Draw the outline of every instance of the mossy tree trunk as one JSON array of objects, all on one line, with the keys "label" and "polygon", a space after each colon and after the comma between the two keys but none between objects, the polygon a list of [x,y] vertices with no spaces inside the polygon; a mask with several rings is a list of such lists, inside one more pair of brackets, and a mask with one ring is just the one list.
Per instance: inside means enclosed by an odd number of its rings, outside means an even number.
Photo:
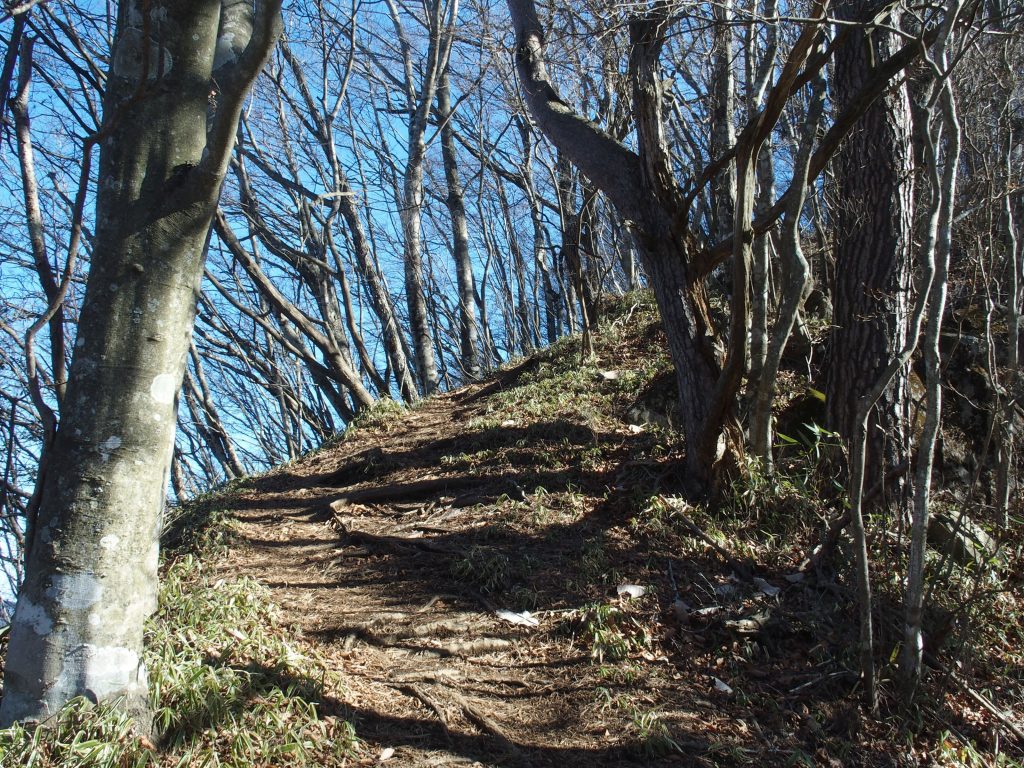
[{"label": "mossy tree trunk", "polygon": [[143,719],[148,711],[148,690],[142,654],[143,623],[156,607],[159,528],[172,457],[178,393],[183,379],[208,232],[228,162],[243,100],[281,32],[278,0],[129,0],[120,3],[104,106],[93,255],[64,404],[13,625],[6,665],[0,727],[19,721],[44,721],[74,696],[114,702]]}]

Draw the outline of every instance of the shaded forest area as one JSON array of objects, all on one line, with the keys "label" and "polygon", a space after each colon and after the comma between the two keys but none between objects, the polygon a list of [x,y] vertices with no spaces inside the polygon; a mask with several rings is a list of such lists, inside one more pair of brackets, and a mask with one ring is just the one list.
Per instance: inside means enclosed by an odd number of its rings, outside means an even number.
[{"label": "shaded forest area", "polygon": [[[1019,661],[1013,651],[1019,566],[1021,211],[1024,121],[1020,6],[1012,2],[882,3],[578,3],[566,6],[441,2],[367,4],[131,1],[118,4],[25,3],[4,9],[3,214],[0,399],[5,447],[0,502],[0,558],[19,605],[13,622],[0,723],[43,719],[72,697],[126,699],[143,720],[153,708],[143,662],[143,622],[156,606],[157,537],[171,513],[205,490],[302,457],[369,415],[485,380],[511,362],[568,336],[595,392],[628,367],[601,348],[601,336],[657,308],[663,354],[657,379],[638,380],[615,417],[657,440],[655,477],[629,478],[630,458],[601,455],[648,496],[635,512],[641,532],[668,517],[675,535],[697,536],[744,584],[765,581],[766,567],[831,585],[852,612],[837,680],[870,717],[897,712],[912,725],[919,705],[953,691],[984,709],[995,736],[981,748],[997,755],[1001,738],[1021,748]],[[700,515],[757,521],[735,542],[709,532]],[[995,656],[1007,690],[988,689],[995,667],[980,671],[955,653]],[[793,535],[783,567],[764,542]],[[565,429],[600,431],[586,419],[587,405]],[[684,598],[660,584],[665,611]],[[516,412],[491,428],[515,430]],[[588,386],[565,391],[587,404]]]}]

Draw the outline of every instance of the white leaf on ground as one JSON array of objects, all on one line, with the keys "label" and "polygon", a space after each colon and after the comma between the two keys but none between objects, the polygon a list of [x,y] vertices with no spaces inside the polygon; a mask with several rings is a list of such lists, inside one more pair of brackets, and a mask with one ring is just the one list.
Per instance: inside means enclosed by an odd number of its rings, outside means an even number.
[{"label": "white leaf on ground", "polygon": [[539,626],[539,620],[528,611],[519,613],[508,610],[502,609],[495,612],[498,617],[510,623],[523,626],[534,627]]},{"label": "white leaf on ground", "polygon": [[622,584],[617,587],[617,593],[620,597],[625,596],[636,598],[644,596],[647,591],[644,586],[632,584]]},{"label": "white leaf on ground", "polygon": [[722,692],[728,695],[733,693],[733,689],[719,678],[713,676],[714,685],[717,690]]},{"label": "white leaf on ground", "polygon": [[386,761],[393,757],[396,749],[389,747],[382,750],[379,756],[379,761],[382,762]]},{"label": "white leaf on ground", "polygon": [[600,377],[605,381],[612,381],[617,380],[620,376],[619,371],[615,370],[609,370],[607,371],[600,371]]}]

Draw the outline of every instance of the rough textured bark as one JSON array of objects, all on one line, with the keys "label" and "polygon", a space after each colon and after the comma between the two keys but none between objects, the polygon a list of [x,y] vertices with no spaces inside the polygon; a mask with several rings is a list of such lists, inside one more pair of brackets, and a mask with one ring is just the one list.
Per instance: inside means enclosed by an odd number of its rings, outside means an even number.
[{"label": "rough textured bark", "polygon": [[156,606],[158,533],[172,457],[177,397],[185,368],[207,234],[228,161],[243,100],[280,31],[279,1],[258,2],[255,15],[248,3],[197,0],[189,3],[132,0],[120,3],[105,102],[93,256],[61,422],[43,492],[35,538],[17,608],[7,658],[0,727],[21,720],[44,720],[74,696],[113,701],[141,717],[148,711],[146,671],[141,658],[143,622]]},{"label": "rough textured bark", "polygon": [[[892,88],[878,99],[847,137],[834,160],[840,195],[835,213],[836,227],[833,333],[830,339],[825,378],[828,426],[848,441],[854,436],[857,403],[906,342],[909,309],[913,190],[913,164],[910,105],[905,85]],[[882,477],[889,470],[904,463],[909,455],[909,379],[906,371],[900,371],[878,400],[868,425],[867,476]],[[878,26],[869,33],[857,26],[848,33],[854,38],[836,52],[833,86],[839,108],[843,109],[872,77],[876,64],[893,54],[901,40]],[[875,6],[862,0],[846,0],[836,5],[837,14],[848,21],[861,21]],[[900,480],[887,498],[894,502],[904,494]]]},{"label": "rough textured bark", "polygon": [[[1000,512],[1000,521],[1003,528],[1008,528],[1010,520],[1011,487],[1014,483],[1015,445],[1017,437],[1016,421],[1013,411],[1014,406],[1019,404],[1018,390],[1020,378],[1020,344],[1022,272],[1022,253],[1016,230],[1017,225],[1012,195],[1006,194],[1003,203],[1003,220],[1002,224],[1008,265],[1007,306],[1006,323],[1007,327],[1006,388],[1010,395],[1004,403],[1003,427],[999,431],[998,459],[995,502]],[[1007,182],[1012,178],[1013,166],[1011,143],[1008,139],[1005,153],[1005,170]]]},{"label": "rough textured bark", "polygon": [[704,492],[715,486],[714,467],[726,450],[721,429],[728,416],[716,420],[712,415],[712,395],[721,372],[720,354],[713,344],[716,334],[711,320],[703,276],[693,268],[694,241],[685,224],[688,218],[674,174],[672,159],[667,147],[662,110],[662,80],[659,61],[668,19],[656,13],[648,17],[634,19],[630,25],[631,53],[630,66],[641,175],[643,180],[641,214],[636,218],[639,253],[655,294],[667,336],[683,410],[680,419],[687,446],[688,481],[693,492]]}]

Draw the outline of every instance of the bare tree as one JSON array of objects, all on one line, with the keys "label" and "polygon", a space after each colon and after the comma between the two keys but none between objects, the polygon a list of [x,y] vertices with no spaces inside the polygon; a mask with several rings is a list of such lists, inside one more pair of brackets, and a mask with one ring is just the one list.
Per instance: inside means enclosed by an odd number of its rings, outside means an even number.
[{"label": "bare tree", "polygon": [[462,184],[459,173],[455,137],[454,113],[451,100],[449,72],[447,66],[440,78],[437,91],[437,118],[441,126],[441,146],[448,194],[445,201],[451,218],[452,236],[452,250],[455,262],[458,292],[458,316],[461,366],[464,374],[469,380],[478,379],[481,373],[479,358],[479,335],[475,307],[475,281],[470,250],[469,230]]},{"label": "bare tree", "polygon": [[[8,649],[0,726],[23,720],[44,720],[75,695],[118,702],[143,718],[149,707],[145,669],[141,658],[143,621],[155,608],[159,520],[172,459],[176,398],[184,372],[205,242],[229,159],[245,94],[269,55],[280,31],[280,4],[208,1],[186,4],[124,1],[119,7],[101,130],[100,175],[105,181],[98,190],[96,244],[61,421],[54,445],[52,470],[45,478],[39,514]],[[217,104],[207,128],[212,97]]]},{"label": "bare tree", "polygon": [[[736,462],[742,454],[742,440],[735,414],[735,395],[742,379],[748,325],[747,288],[750,255],[745,238],[753,237],[752,210],[753,168],[760,149],[782,113],[791,93],[824,64],[825,56],[810,56],[819,30],[813,23],[804,26],[766,97],[765,106],[740,132],[735,147],[700,170],[694,170],[686,189],[675,179],[676,161],[666,142],[664,114],[665,81],[658,65],[673,20],[671,3],[656,3],[647,13],[630,19],[632,101],[638,151],[634,152],[578,115],[557,94],[548,77],[544,62],[544,31],[531,1],[509,0],[516,36],[516,59],[520,80],[530,110],[541,129],[610,199],[621,216],[629,222],[667,331],[682,404],[682,428],[687,444],[688,479],[697,490],[715,486],[716,468]],[[732,160],[736,160],[737,202],[731,245],[702,252],[689,226],[691,202],[709,179],[713,179]],[[733,293],[728,355],[723,357],[716,345],[720,336],[710,314],[705,278],[728,250],[733,249]],[[882,85],[913,56],[906,51],[880,65],[872,86],[862,89],[860,102],[842,115],[820,146],[809,176],[819,174],[825,158],[833,152],[837,134],[847,131]],[[783,206],[777,202],[765,216],[777,216]],[[821,17],[822,6],[814,7],[810,17]]]}]

